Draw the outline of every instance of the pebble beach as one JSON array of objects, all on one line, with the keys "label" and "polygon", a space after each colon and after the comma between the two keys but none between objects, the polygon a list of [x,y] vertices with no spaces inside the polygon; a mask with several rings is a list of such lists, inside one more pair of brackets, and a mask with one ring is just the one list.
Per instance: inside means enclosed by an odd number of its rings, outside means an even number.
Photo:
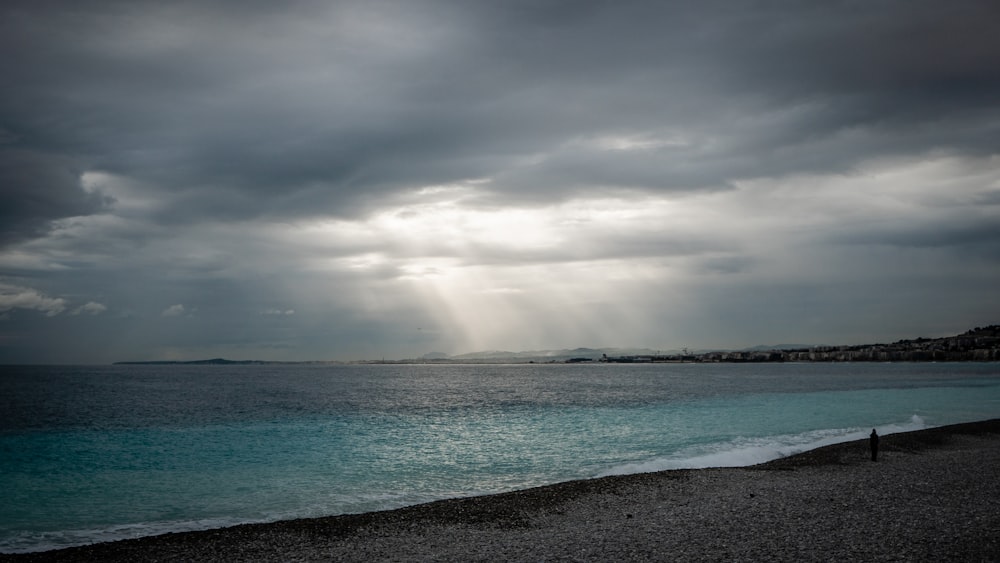
[{"label": "pebble beach", "polygon": [[0,556],[1,561],[741,561],[1000,561],[1000,419],[883,436],[878,461],[871,462],[867,440],[833,445],[751,467],[670,471],[584,480],[489,496],[447,500],[390,511],[238,526],[214,530],[178,533],[37,553]]}]

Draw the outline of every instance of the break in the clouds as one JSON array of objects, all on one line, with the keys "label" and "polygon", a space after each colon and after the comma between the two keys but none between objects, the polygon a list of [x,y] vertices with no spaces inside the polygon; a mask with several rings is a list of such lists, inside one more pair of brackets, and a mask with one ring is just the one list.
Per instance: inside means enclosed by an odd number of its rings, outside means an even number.
[{"label": "break in the clouds", "polygon": [[216,356],[286,359],[409,357],[429,352],[588,346],[731,347],[780,342],[828,343],[861,342],[959,331],[1000,318],[1000,81],[1000,40],[994,29],[1000,10],[994,2],[602,2],[300,1],[284,2],[11,1],[0,7],[0,191],[0,361],[95,361]]}]

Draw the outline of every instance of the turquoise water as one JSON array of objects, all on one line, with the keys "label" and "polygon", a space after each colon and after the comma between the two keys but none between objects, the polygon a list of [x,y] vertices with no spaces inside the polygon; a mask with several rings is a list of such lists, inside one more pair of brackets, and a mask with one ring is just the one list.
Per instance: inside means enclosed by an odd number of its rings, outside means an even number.
[{"label": "turquoise water", "polygon": [[1000,364],[657,364],[653,365],[374,366],[186,366],[0,367],[0,491],[0,552],[30,551],[172,531],[207,528],[239,523],[386,509],[448,497],[483,494],[602,475],[687,467],[750,465],[826,444],[864,437],[874,426],[883,434],[1000,416]]}]

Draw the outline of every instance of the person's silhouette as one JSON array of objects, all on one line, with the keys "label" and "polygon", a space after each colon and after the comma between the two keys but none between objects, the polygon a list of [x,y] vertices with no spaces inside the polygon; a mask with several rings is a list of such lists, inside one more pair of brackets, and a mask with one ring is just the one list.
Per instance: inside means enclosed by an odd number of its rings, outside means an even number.
[{"label": "person's silhouette", "polygon": [[869,440],[870,445],[871,457],[872,461],[877,461],[878,448],[879,444],[879,437],[875,429],[873,429],[870,435]]}]

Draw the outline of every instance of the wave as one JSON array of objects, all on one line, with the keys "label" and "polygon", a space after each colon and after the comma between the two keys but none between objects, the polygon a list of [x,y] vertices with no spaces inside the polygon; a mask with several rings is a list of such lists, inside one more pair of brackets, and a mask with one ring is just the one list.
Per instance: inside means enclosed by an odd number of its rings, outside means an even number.
[{"label": "wave", "polygon": [[[496,490],[478,490],[474,487],[467,490],[440,491],[372,492],[330,498],[296,510],[271,513],[258,513],[256,517],[238,516],[180,521],[168,521],[127,524],[97,529],[74,529],[58,531],[18,531],[0,538],[0,553],[28,553],[170,533],[203,530],[246,524],[390,509],[448,498],[496,493]],[[803,452],[823,446],[867,437],[871,428],[840,428],[765,437],[743,438],[681,450],[675,455],[615,466],[594,476],[620,475],[674,469],[747,466]],[[882,435],[927,428],[923,418],[914,414],[908,421],[876,427]],[[536,486],[550,481],[526,482],[522,486]]]},{"label": "wave", "polygon": [[165,522],[126,524],[106,528],[33,532],[19,532],[0,540],[0,553],[8,554],[37,552],[98,543],[116,541],[175,532],[183,532],[225,527],[249,522],[244,519],[219,518],[179,522]]},{"label": "wave", "polygon": [[[871,430],[860,427],[816,430],[808,432],[764,437],[738,438],[727,442],[708,444],[679,451],[676,455],[615,466],[599,473],[598,477],[652,472],[676,469],[692,469],[718,467],[741,467],[754,465],[804,452],[828,445],[867,438]],[[913,431],[928,428],[923,418],[915,414],[907,421],[874,427],[880,435]]]},{"label": "wave", "polygon": [[296,509],[260,514],[256,517],[239,516],[171,521],[163,521],[123,524],[101,528],[52,531],[18,531],[0,538],[0,554],[30,553],[172,533],[207,530],[246,524],[256,524],[303,518],[323,517],[344,514],[386,510],[445,499],[489,493],[449,492],[372,492],[364,494],[347,495],[321,503]]}]

